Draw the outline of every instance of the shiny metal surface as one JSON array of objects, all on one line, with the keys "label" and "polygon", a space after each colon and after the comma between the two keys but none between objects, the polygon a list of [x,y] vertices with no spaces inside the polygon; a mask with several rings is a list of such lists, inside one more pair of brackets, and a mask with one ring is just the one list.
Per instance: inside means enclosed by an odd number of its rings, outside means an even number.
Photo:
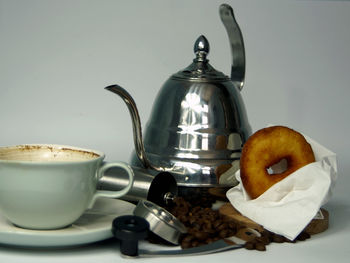
[{"label": "shiny metal surface", "polygon": [[209,42],[203,34],[197,38],[194,45],[194,49],[195,57],[190,65],[184,69],[172,75],[170,79],[187,81],[198,82],[210,82],[214,83],[226,81],[230,80],[228,76],[212,67],[209,63],[207,56],[210,50]]},{"label": "shiny metal surface", "polygon": [[132,117],[136,155],[132,156],[132,165],[141,167],[170,172],[175,178],[179,186],[202,187],[232,186],[238,183],[232,175],[239,167],[239,161],[243,144],[251,134],[251,129],[247,119],[245,107],[240,92],[244,83],[245,62],[243,40],[240,30],[233,16],[232,7],[223,4],[220,8],[221,18],[228,32],[233,58],[233,62],[231,76],[232,80],[227,76],[210,65],[207,56],[209,52],[209,41],[203,36],[199,36],[194,45],[195,57],[190,65],[184,69],[174,74],[164,83],[155,100],[150,118],[146,125],[143,143],[142,138],[140,119],[135,102],[126,90],[117,85],[113,85],[106,88],[121,97],[127,105]]},{"label": "shiny metal surface", "polygon": [[140,200],[134,210],[134,215],[142,217],[148,222],[150,226],[150,230],[157,235],[167,241],[173,244],[179,244],[179,240],[182,234],[186,233],[187,231],[186,227],[175,217],[170,213],[166,210],[159,206],[151,202],[143,200]]},{"label": "shiny metal surface", "polygon": [[134,142],[136,153],[144,168],[151,168],[157,170],[162,170],[162,168],[160,167],[153,167],[149,162],[145,153],[144,146],[142,139],[142,134],[141,123],[138,111],[135,102],[131,96],[126,90],[119,86],[120,85],[114,84],[116,85],[111,85],[105,88],[106,89],[120,96],[126,104],[129,110],[130,116],[131,114],[133,128]]},{"label": "shiny metal surface", "polygon": [[152,250],[138,249],[138,257],[163,257],[176,256],[174,257],[183,256],[188,256],[203,255],[216,253],[242,248],[244,247],[245,241],[237,238],[231,238],[227,240],[223,239],[208,244],[196,247],[186,249],[170,250]]},{"label": "shiny metal surface", "polygon": [[140,118],[139,120],[136,104],[126,90],[117,85],[113,85],[106,88],[122,97],[125,96],[132,117],[134,128],[134,138],[138,159],[133,158],[132,165],[144,167],[145,163],[154,170],[171,172],[174,176],[178,185],[197,186],[224,186],[236,184],[234,177],[227,181],[223,178],[221,170],[228,168],[238,169],[240,154],[243,143],[248,137],[251,131],[247,118],[242,98],[237,88],[233,86],[231,81],[226,81],[222,83],[201,83],[178,80],[170,78],[162,88],[154,105],[150,120],[147,124],[144,140],[145,147],[148,151],[143,153],[138,150],[143,148],[142,137],[137,137],[141,132]]},{"label": "shiny metal surface", "polygon": [[[221,83],[200,83],[170,79],[165,83],[157,97],[150,119],[146,126],[144,141],[147,157],[154,166],[162,166],[173,173],[179,185],[197,186],[195,185],[210,186],[219,185],[220,168],[229,167],[238,167],[242,146],[250,134],[251,130],[247,120],[245,109],[241,95],[237,88],[229,81]],[[222,180],[221,185],[231,184]],[[133,160],[137,165],[137,160]]]},{"label": "shiny metal surface", "polygon": [[[127,194],[121,197],[120,199],[137,202],[140,200],[147,200],[160,205],[167,205],[169,201],[171,201],[177,196],[178,190],[175,178],[169,172],[158,172],[154,170],[137,167],[132,167],[134,174],[134,182],[132,187]],[[97,187],[100,190],[116,190],[124,188],[128,183],[128,176],[119,169],[109,169],[103,177],[99,179]]]},{"label": "shiny metal surface", "polygon": [[241,31],[235,19],[232,7],[226,4],[222,4],[219,9],[220,16],[223,23],[226,29],[229,39],[231,51],[232,58],[231,75],[231,79],[241,91],[244,85],[245,73],[245,51],[243,39]]}]

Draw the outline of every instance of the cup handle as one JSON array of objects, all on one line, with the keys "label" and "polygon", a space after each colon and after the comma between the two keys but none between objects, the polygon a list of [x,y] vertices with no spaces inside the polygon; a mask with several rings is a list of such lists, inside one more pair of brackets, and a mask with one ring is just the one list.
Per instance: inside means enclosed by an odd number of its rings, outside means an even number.
[{"label": "cup handle", "polygon": [[123,168],[127,173],[129,178],[129,182],[128,185],[121,190],[117,191],[97,190],[89,204],[88,208],[92,208],[92,207],[95,202],[97,198],[101,197],[114,198],[118,198],[126,194],[131,188],[133,184],[134,180],[134,173],[131,167],[127,164],[123,162],[112,162],[110,163],[105,163],[98,169],[97,174],[97,178],[102,178],[105,172],[105,171],[111,168],[118,167]]}]

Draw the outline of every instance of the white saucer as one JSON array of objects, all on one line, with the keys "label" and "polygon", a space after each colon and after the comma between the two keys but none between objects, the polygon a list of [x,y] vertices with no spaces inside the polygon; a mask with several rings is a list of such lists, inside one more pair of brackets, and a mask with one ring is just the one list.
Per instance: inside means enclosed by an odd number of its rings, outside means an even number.
[{"label": "white saucer", "polygon": [[92,209],[88,210],[74,223],[69,227],[63,229],[53,230],[32,230],[20,228],[15,226],[2,216],[0,214],[0,244],[31,247],[60,247],[82,245],[107,239],[112,237],[111,227],[113,219],[122,215],[132,215],[135,205],[128,202],[116,199],[99,198]]}]

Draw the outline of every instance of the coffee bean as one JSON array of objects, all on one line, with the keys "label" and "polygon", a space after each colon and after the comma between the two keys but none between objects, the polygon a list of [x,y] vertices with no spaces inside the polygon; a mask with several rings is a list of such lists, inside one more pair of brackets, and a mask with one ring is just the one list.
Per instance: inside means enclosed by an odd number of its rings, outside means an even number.
[{"label": "coffee bean", "polygon": [[228,237],[229,230],[227,229],[222,229],[219,233],[219,237],[223,238]]},{"label": "coffee bean", "polygon": [[213,223],[213,227],[216,228],[223,223],[223,221],[219,219],[217,221],[216,219]]},{"label": "coffee bean", "polygon": [[270,243],[270,239],[269,241],[268,237],[260,235],[262,236],[255,238],[256,241],[261,243],[265,245],[268,245]]},{"label": "coffee bean", "polygon": [[228,228],[228,224],[227,223],[223,223],[216,228],[219,232],[220,231],[224,229],[227,229]]},{"label": "coffee bean", "polygon": [[238,226],[235,222],[228,222],[228,227],[233,230],[235,230],[236,233]]},{"label": "coffee bean", "polygon": [[195,237],[192,235],[186,235],[182,240],[183,242],[188,243],[192,241]]},{"label": "coffee bean", "polygon": [[184,249],[191,248],[191,244],[188,242],[181,242],[181,248]]},{"label": "coffee bean", "polygon": [[200,242],[196,240],[194,240],[193,242],[192,240],[191,247],[196,247],[200,245]]},{"label": "coffee bean", "polygon": [[[191,224],[195,223],[197,220],[197,218],[193,216],[189,216],[191,217],[188,217],[188,222]],[[185,220],[183,220],[182,218],[182,220],[179,218],[180,221],[185,222],[187,221]],[[187,218],[185,215],[182,217]]]},{"label": "coffee bean", "polygon": [[244,246],[246,249],[251,250],[255,249],[255,243],[251,242],[246,242]]},{"label": "coffee bean", "polygon": [[261,236],[266,238],[270,241],[268,242],[272,242],[273,238],[273,233],[271,233],[271,232],[264,229],[261,234]]},{"label": "coffee bean", "polygon": [[296,239],[299,241],[305,241],[305,240],[310,238],[311,237],[310,234],[309,234],[306,232],[301,232],[297,237]]},{"label": "coffee bean", "polygon": [[190,219],[184,215],[180,215],[179,217],[178,215],[178,219],[183,222],[186,222]]},{"label": "coffee bean", "polygon": [[257,242],[255,245],[255,249],[259,251],[266,251],[266,247],[264,243],[260,242]]},{"label": "coffee bean", "polygon": [[209,233],[203,232],[196,232],[195,234],[194,232],[194,237],[200,240],[202,240],[202,241],[207,239],[209,235],[207,234]]},{"label": "coffee bean", "polygon": [[195,214],[201,210],[201,207],[200,206],[196,206],[192,209],[191,213],[194,214]]},{"label": "coffee bean", "polygon": [[274,234],[273,237],[273,242],[277,243],[281,243],[285,242],[285,238],[283,236],[276,234]]}]

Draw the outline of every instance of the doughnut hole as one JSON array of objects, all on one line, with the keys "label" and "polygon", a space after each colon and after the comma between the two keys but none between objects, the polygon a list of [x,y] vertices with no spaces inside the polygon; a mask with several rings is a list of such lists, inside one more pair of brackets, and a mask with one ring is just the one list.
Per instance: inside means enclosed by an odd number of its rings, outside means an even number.
[{"label": "doughnut hole", "polygon": [[288,162],[286,158],[282,158],[282,159],[278,161],[279,162],[273,164],[266,169],[269,175],[280,174],[285,172],[288,168]]}]

